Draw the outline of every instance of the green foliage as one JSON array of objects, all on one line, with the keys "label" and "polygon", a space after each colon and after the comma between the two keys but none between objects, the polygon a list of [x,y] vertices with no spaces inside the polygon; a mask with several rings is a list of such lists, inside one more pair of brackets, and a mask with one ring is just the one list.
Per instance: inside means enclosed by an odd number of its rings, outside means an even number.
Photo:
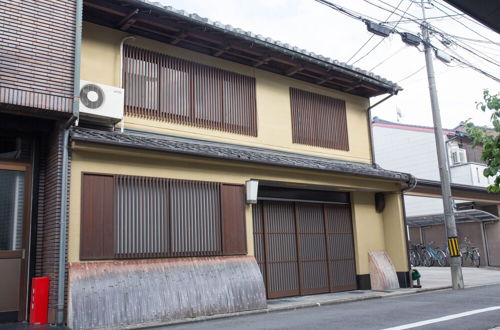
[{"label": "green foliage", "polygon": [[482,127],[476,127],[472,122],[467,122],[466,132],[472,139],[472,145],[475,146],[479,144],[483,145],[483,151],[481,159],[486,162],[487,167],[484,171],[484,175],[487,177],[496,177],[493,184],[487,188],[489,192],[496,193],[500,193],[500,175],[498,175],[500,171],[500,93],[491,94],[489,90],[483,90],[483,102],[476,102],[476,108],[477,108],[484,112],[491,112],[491,121],[493,128],[493,132]]}]

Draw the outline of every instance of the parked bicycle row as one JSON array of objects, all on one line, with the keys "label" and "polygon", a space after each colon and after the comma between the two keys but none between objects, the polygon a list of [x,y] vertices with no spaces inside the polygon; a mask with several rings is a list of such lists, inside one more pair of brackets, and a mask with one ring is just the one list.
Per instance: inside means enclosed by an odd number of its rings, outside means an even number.
[{"label": "parked bicycle row", "polygon": [[[430,241],[427,245],[423,244],[411,244],[409,252],[410,261],[412,266],[422,266],[429,267],[434,265],[443,267],[449,265],[449,260],[450,256],[448,247],[446,245],[442,248],[431,246],[435,243]],[[464,266],[469,266],[480,267],[480,255],[478,247],[473,247],[470,240],[466,237],[465,237],[461,245],[462,247],[460,251],[461,263]]]}]

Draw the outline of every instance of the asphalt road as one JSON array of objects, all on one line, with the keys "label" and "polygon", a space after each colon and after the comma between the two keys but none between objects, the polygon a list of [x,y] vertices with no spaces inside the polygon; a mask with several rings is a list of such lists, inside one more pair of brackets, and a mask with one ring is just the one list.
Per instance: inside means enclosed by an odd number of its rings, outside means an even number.
[{"label": "asphalt road", "polygon": [[[500,326],[500,284],[465,289],[459,291],[445,290],[363,301],[289,311],[244,316],[156,328],[165,330],[182,329],[275,329],[383,329],[394,327],[398,329],[471,329],[475,330],[490,329],[496,326]],[[418,326],[407,327],[414,322],[429,321],[429,323]],[[438,319],[449,316],[446,320]]]}]

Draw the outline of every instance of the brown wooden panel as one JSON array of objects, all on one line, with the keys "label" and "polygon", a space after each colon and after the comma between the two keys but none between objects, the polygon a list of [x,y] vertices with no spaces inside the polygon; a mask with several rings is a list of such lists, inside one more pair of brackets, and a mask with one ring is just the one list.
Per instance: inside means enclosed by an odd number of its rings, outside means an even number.
[{"label": "brown wooden panel", "polygon": [[347,129],[346,108],[345,101],[293,88],[290,88],[290,95],[292,119],[292,134],[293,142],[296,143],[322,147],[343,150],[349,150],[348,133]]},{"label": "brown wooden panel", "polygon": [[113,230],[114,208],[114,176],[104,175],[84,174],[82,180],[82,208],[80,246],[80,255],[81,259],[101,259],[112,258],[114,255],[114,235]]},{"label": "brown wooden panel", "polygon": [[294,204],[290,202],[263,202],[263,218],[265,237],[265,248],[267,294],[269,298],[275,298],[300,295],[300,272],[298,260],[297,242],[294,209]]},{"label": "brown wooden panel", "polygon": [[335,292],[340,291],[353,290],[357,288],[356,279],[355,259],[351,211],[349,205],[324,205],[327,242],[327,248],[330,267],[330,291]]},{"label": "brown wooden panel", "polygon": [[221,203],[222,237],[223,255],[247,255],[245,209],[245,191],[243,185],[231,185],[223,184],[221,188]]},{"label": "brown wooden panel", "polygon": [[301,272],[300,277],[300,290],[302,295],[309,294],[325,293],[329,291],[329,270],[326,250],[325,231],[323,208],[322,204],[304,203],[295,203],[295,212],[297,228],[298,258]]}]

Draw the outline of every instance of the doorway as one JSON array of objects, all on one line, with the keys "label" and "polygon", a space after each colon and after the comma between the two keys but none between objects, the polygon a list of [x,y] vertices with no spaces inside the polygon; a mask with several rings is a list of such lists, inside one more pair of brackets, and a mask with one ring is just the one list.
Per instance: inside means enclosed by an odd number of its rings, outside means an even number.
[{"label": "doorway", "polygon": [[0,160],[0,279],[0,321],[21,321],[26,319],[28,290],[28,273],[31,193],[31,166],[27,163],[15,161]]}]

